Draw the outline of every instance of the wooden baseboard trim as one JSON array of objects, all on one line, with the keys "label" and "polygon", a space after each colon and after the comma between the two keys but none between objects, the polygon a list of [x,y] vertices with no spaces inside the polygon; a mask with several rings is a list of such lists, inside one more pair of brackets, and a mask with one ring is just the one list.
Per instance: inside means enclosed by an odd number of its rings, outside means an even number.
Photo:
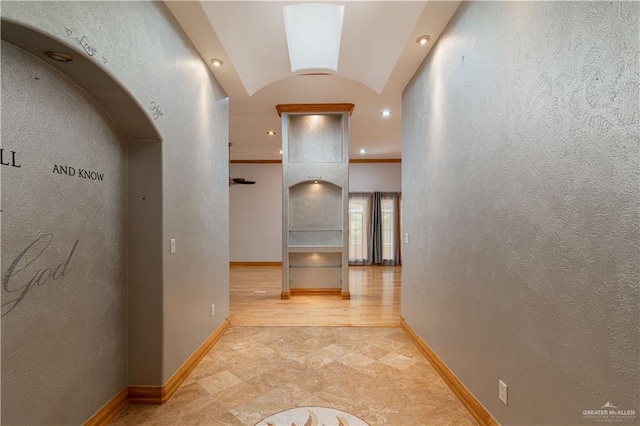
[{"label": "wooden baseboard trim", "polygon": [[129,386],[129,404],[154,404],[158,405],[166,403],[170,399],[193,370],[207,353],[226,331],[230,324],[227,318],[223,322],[184,363],[173,375],[164,386]]},{"label": "wooden baseboard trim", "polygon": [[227,330],[230,324],[227,318],[185,362],[174,374],[164,386],[130,386],[124,389],[116,395],[83,424],[83,426],[99,426],[108,425],[128,404],[153,404],[158,405],[166,403],[173,395],[206,354]]},{"label": "wooden baseboard trim", "polygon": [[289,293],[291,292],[281,292],[281,299],[286,300],[290,299],[291,294]]},{"label": "wooden baseboard trim", "polygon": [[400,326],[438,373],[477,422],[482,426],[499,426],[499,424],[446,365],[427,344],[411,327],[402,317],[401,319]]},{"label": "wooden baseboard trim", "polygon": [[222,323],[185,362],[174,374],[168,381],[163,388],[162,403],[164,404],[177,391],[180,386],[214,345],[222,336],[230,326],[228,319],[225,319]]},{"label": "wooden baseboard trim", "polygon": [[159,405],[163,403],[163,387],[159,386],[131,386],[128,388],[129,392],[128,404],[138,405],[142,404],[147,405]]},{"label": "wooden baseboard trim", "polygon": [[282,262],[280,261],[250,261],[246,262],[242,261],[233,261],[235,262],[230,262],[230,267],[247,266],[282,266]]},{"label": "wooden baseboard trim", "polygon": [[348,292],[342,292],[341,295],[343,300],[350,300],[350,292],[346,291]]},{"label": "wooden baseboard trim", "polygon": [[128,404],[128,388],[125,388],[116,395],[83,424],[83,426],[100,426],[109,424]]},{"label": "wooden baseboard trim", "polygon": [[291,295],[341,295],[341,288],[291,288],[290,291]]}]

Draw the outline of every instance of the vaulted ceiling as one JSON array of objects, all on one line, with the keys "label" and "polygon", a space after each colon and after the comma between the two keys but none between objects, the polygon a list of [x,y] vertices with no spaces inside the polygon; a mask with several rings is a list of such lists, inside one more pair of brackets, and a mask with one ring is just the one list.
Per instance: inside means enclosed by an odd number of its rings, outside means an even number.
[{"label": "vaulted ceiling", "polygon": [[[348,1],[331,3],[345,6],[337,71],[317,70],[323,73],[292,72],[287,44],[283,6],[302,2],[262,1],[167,1],[167,5],[230,97],[230,142],[234,142],[230,158],[248,160],[272,160],[280,158],[281,124],[274,105],[292,103],[329,103],[348,102],[356,105],[351,121],[350,158],[401,158],[401,95],[405,87],[439,36],[458,6],[460,2],[406,1]],[[430,35],[430,41],[423,46],[415,42],[421,35]],[[222,60],[223,66],[215,67],[209,61],[214,58]],[[392,112],[387,118],[380,115],[384,109]],[[271,129],[276,135],[267,135]]]}]

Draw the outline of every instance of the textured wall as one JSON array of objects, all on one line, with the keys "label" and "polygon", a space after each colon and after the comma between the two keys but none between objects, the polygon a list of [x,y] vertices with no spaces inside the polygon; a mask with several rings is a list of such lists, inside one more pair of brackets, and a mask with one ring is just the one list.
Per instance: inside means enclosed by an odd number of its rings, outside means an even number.
[{"label": "textured wall", "polygon": [[231,164],[231,176],[256,181],[255,185],[234,185],[230,189],[230,261],[282,261],[282,234],[281,230],[282,216],[282,164]]},{"label": "textured wall", "polygon": [[[4,424],[79,424],[127,384],[126,245],[125,221],[126,209],[126,147],[112,123],[93,99],[69,80],[39,59],[3,41],[2,48],[2,144],[3,150],[15,150],[18,167],[2,166],[2,282],[2,419]],[[84,170],[102,173],[103,179],[84,178]],[[56,172],[59,167],[66,167],[68,175]]]},{"label": "textured wall", "polygon": [[[162,208],[162,225],[154,237],[162,242],[162,261],[146,266],[150,269],[145,285],[150,289],[148,310],[141,316],[158,336],[153,345],[153,353],[146,352],[152,345],[141,348],[137,356],[148,360],[147,371],[129,371],[136,385],[163,385],[177,369],[228,315],[228,101],[223,91],[163,3],[159,2],[2,2],[2,17],[37,29],[66,44],[74,51],[89,57],[118,81],[144,109],[162,137],[162,151],[155,149],[153,155],[161,155],[160,176],[162,183],[161,195],[154,193],[154,201]],[[104,363],[105,375],[94,370],[77,371],[83,381],[96,377],[96,387],[121,375],[120,367],[112,363]],[[73,423],[79,423],[106,401],[108,397],[97,404],[88,404],[73,413]],[[78,388],[57,388],[58,395],[77,398]],[[35,382],[22,381],[21,386],[30,388],[50,385],[42,378]],[[65,336],[69,339],[85,324],[74,321]],[[5,254],[5,226],[9,222],[6,215],[2,223],[3,261]],[[169,238],[176,238],[177,253],[169,254]],[[39,203],[21,194],[20,202],[40,207]],[[96,149],[96,160],[110,166],[109,158],[99,155]],[[109,257],[92,272],[98,273],[108,265]],[[14,109],[3,101],[3,122],[6,112]],[[63,419],[51,417],[49,423],[68,423]],[[216,317],[211,317],[211,303],[216,303]],[[24,113],[37,120],[30,111],[15,110],[16,114]],[[144,328],[129,330],[144,337]],[[3,181],[3,199],[10,187]],[[75,351],[86,351],[86,346],[74,346]],[[75,214],[82,216],[85,212],[76,208]],[[93,319],[94,312],[82,311]],[[117,333],[112,327],[104,333]],[[3,125],[3,148],[5,141],[5,129]],[[84,309],[82,305],[73,305],[77,309]],[[139,341],[133,334],[130,341]],[[49,127],[46,119],[41,125]],[[136,369],[140,364],[128,367]]]},{"label": "textured wall", "polygon": [[[403,250],[402,315],[501,424],[591,424],[582,411],[598,409],[609,401],[620,409],[638,410],[639,392],[639,199],[639,16],[640,4],[620,2],[474,2],[461,5],[450,24],[403,94],[403,227],[412,237]],[[498,400],[498,378],[509,384],[509,406]]]},{"label": "textured wall", "polygon": [[375,191],[386,192],[397,192],[401,191],[401,171],[402,167],[401,163],[351,163],[349,167],[349,188],[350,192],[371,192]]}]

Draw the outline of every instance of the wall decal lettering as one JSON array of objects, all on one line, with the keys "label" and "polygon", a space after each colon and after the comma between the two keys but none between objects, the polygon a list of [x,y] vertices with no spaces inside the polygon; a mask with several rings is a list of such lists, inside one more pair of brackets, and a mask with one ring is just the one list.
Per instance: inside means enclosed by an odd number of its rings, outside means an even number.
[{"label": "wall decal lettering", "polygon": [[76,174],[76,170],[74,167],[68,166],[59,165],[55,164],[52,173],[56,173],[71,176],[75,176]]},{"label": "wall decal lettering", "polygon": [[76,169],[75,167],[55,164],[51,173],[55,173],[68,176],[77,176],[80,178],[102,181],[104,180],[104,173],[101,173],[80,168]]},{"label": "wall decal lettering", "polygon": [[[91,57],[95,56],[98,52],[98,49],[92,45],[87,37],[83,35],[81,38],[75,37],[74,38],[77,44],[81,46],[87,54]],[[66,27],[64,28],[67,37],[71,37],[73,35],[73,31]],[[102,60],[105,65],[109,61],[102,55]]]},{"label": "wall decal lettering", "polygon": [[164,115],[163,114],[160,108],[160,105],[155,102],[153,102],[152,100],[150,109],[155,112],[153,114],[153,119],[156,120],[160,117]]},{"label": "wall decal lettering", "polygon": [[0,149],[0,164],[3,166],[9,166],[19,168],[22,166],[17,162],[16,154],[18,153],[15,151],[11,151],[5,152],[5,149],[1,148]]},{"label": "wall decal lettering", "polygon": [[84,35],[81,39],[75,38],[76,42],[82,47],[89,56],[93,56],[97,53],[97,49],[89,44],[89,39],[85,36]]},{"label": "wall decal lettering", "polygon": [[[73,244],[65,261],[55,266],[46,266],[42,269],[30,268],[49,247],[54,238],[53,234],[44,234],[39,237],[18,254],[18,255],[10,264],[2,278],[2,288],[5,293],[9,293],[9,295],[4,295],[3,299],[11,298],[11,294],[15,294],[16,297],[12,300],[2,303],[2,312],[1,316],[5,316],[19,305],[24,299],[27,294],[36,286],[42,286],[50,280],[55,281],[67,275],[71,270],[71,264],[74,253],[78,245],[80,240],[76,240]],[[21,286],[20,281],[24,282]],[[30,269],[30,272],[24,271]],[[30,280],[25,283],[28,278]]]}]

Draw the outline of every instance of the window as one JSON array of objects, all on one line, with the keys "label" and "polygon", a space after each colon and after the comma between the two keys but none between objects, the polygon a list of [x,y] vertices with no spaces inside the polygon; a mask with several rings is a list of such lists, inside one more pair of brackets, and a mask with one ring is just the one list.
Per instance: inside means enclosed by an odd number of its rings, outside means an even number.
[{"label": "window", "polygon": [[374,264],[389,265],[400,265],[400,247],[399,242],[400,228],[400,193],[387,193],[375,192],[373,193],[351,193],[349,197],[349,264],[354,265]]},{"label": "window", "polygon": [[352,193],[349,197],[349,264],[362,265],[367,263],[368,242],[370,206],[370,194],[366,193]]}]

